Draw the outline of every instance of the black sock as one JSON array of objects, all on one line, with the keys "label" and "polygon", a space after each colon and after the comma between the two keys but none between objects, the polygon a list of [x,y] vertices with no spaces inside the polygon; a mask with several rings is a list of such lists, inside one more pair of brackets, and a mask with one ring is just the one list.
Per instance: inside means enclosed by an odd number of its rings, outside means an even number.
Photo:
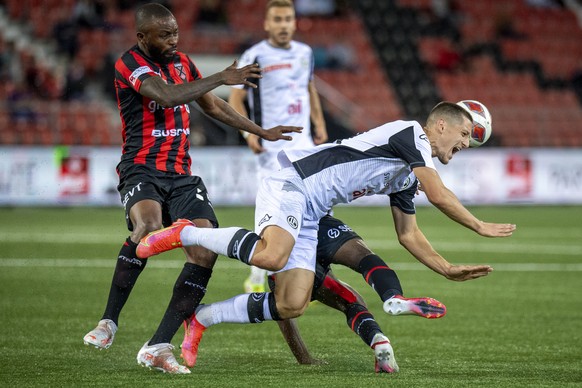
[{"label": "black sock", "polygon": [[107,304],[102,319],[112,319],[117,325],[120,313],[126,302],[139,276],[147,264],[147,259],[138,259],[136,253],[137,244],[128,237],[126,240],[119,253],[117,262],[113,277]]},{"label": "black sock", "polygon": [[362,259],[359,264],[358,269],[366,281],[379,295],[382,301],[385,301],[395,295],[403,295],[401,284],[395,272],[387,266],[387,265],[378,255],[371,254]]},{"label": "black sock", "polygon": [[170,343],[173,337],[179,328],[182,322],[194,314],[196,308],[200,303],[206,292],[207,285],[213,270],[190,263],[185,263],[184,267],[175,284],[174,288],[173,295],[162,320],[155,334],[149,342],[150,345],[161,343]]},{"label": "black sock", "polygon": [[251,254],[256,244],[261,238],[255,233],[251,231],[245,229],[241,229],[235,233],[229,244],[227,252],[228,252],[228,257],[240,260],[241,261],[248,265],[251,258]]},{"label": "black sock", "polygon": [[362,305],[355,303],[349,306],[346,312],[347,323],[351,330],[358,334],[365,343],[369,346],[371,346],[373,337],[378,333],[382,333],[381,329],[370,312]]}]

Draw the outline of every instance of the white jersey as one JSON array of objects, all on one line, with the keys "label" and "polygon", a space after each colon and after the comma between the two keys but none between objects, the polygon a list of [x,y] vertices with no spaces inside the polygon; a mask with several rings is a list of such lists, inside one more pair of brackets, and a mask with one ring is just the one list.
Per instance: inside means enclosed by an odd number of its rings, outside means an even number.
[{"label": "white jersey", "polygon": [[[312,50],[308,45],[295,41],[291,41],[289,49],[277,48],[270,45],[267,40],[263,40],[245,51],[239,61],[240,67],[257,62],[263,71],[261,79],[256,79],[257,88],[246,87],[249,107],[249,118],[262,128],[270,128],[280,125],[296,126],[304,128],[302,133],[293,133],[287,134],[293,137],[292,141],[279,140],[274,142],[264,141],[262,145],[268,153],[275,153],[284,148],[302,148],[314,146],[310,128],[310,100],[308,85],[313,78],[313,55]],[[236,88],[243,88],[239,84]],[[276,165],[274,169],[279,169]]]},{"label": "white jersey", "polygon": [[[432,151],[427,137],[419,123],[415,121],[394,121],[351,138],[306,149],[284,149],[278,155],[279,163],[283,168],[293,166],[301,178],[305,187],[303,191],[316,217],[321,217],[335,205],[341,203],[348,203],[360,197],[378,194],[390,195],[392,200],[400,202],[397,206],[408,213],[414,213],[413,194],[410,189],[416,187],[416,177],[411,169],[421,166],[435,168],[432,158]],[[398,193],[406,193],[398,199]]]}]

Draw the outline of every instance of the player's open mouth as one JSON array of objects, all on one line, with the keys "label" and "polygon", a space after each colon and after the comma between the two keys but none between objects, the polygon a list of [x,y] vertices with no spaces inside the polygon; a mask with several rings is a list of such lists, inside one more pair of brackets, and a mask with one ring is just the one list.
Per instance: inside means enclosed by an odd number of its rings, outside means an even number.
[{"label": "player's open mouth", "polygon": [[459,147],[454,147],[452,151],[453,155],[454,154],[457,152],[461,150],[461,148]]}]

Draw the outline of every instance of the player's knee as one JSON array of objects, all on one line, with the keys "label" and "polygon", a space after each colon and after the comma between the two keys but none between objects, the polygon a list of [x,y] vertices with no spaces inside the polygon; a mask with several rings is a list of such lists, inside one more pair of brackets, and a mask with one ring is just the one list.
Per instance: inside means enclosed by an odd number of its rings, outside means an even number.
[{"label": "player's knee", "polygon": [[279,253],[271,253],[264,251],[259,254],[253,256],[250,264],[270,271],[278,271],[284,268],[287,263],[289,258],[289,254]]},{"label": "player's knee", "polygon": [[149,233],[163,228],[161,221],[153,220],[143,220],[135,223],[134,226],[133,233],[136,237],[141,238]]},{"label": "player's knee", "polygon": [[281,319],[290,319],[299,317],[303,314],[308,304],[302,303],[291,303],[287,301],[277,301],[277,305],[276,303],[278,313]]}]

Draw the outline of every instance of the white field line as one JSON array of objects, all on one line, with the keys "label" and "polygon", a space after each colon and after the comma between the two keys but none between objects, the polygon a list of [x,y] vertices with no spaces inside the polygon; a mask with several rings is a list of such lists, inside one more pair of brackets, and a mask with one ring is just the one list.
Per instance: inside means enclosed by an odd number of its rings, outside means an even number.
[{"label": "white field line", "polygon": [[[97,268],[101,268],[114,269],[116,259],[62,259],[36,258],[32,259],[18,258],[0,258],[0,267],[8,268],[31,267],[40,268],[44,267],[57,268],[82,268],[86,269]],[[566,272],[571,271],[582,272],[582,263],[496,263],[491,266],[497,271],[522,272]],[[183,267],[184,262],[176,260],[163,260],[163,258],[149,259],[148,268],[169,269],[178,269]],[[224,258],[220,258],[214,267],[217,270],[225,269],[244,270],[248,268],[244,265],[234,260]],[[430,270],[422,264],[412,262],[404,263],[394,262],[389,265],[396,270],[407,271],[411,271]]]},{"label": "white field line", "polygon": [[[450,242],[433,238],[431,243],[437,250],[445,252],[465,252],[527,254],[559,255],[576,256],[582,257],[582,244],[570,241],[566,244],[552,244],[525,242],[514,243],[510,239],[486,239],[482,242]],[[0,243],[24,243],[28,244],[59,243],[92,244],[101,244],[120,243],[126,238],[117,234],[97,233],[93,234],[73,233],[59,233],[51,232],[29,235],[23,232],[6,232],[0,234]],[[385,239],[366,239],[366,242],[371,249],[403,249],[393,237]]]},{"label": "white field line", "polygon": [[[578,244],[570,244],[566,245],[534,243],[512,243],[510,240],[488,239],[488,241],[475,243],[471,242],[461,243],[436,240],[430,242],[438,251],[461,252],[476,252],[507,253],[536,254],[553,255],[569,255],[582,257],[582,245]],[[365,240],[370,248],[375,249],[389,249],[402,248],[396,241],[380,240]]]}]

